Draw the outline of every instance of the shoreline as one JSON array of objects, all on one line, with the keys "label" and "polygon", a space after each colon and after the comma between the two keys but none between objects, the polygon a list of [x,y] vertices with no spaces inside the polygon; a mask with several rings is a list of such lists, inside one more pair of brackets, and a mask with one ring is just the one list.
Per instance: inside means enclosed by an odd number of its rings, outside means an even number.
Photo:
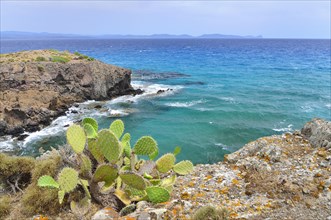
[{"label": "shoreline", "polygon": [[[134,103],[144,99],[153,98],[171,95],[181,88],[163,84],[157,84],[155,83],[151,84],[141,81],[133,81],[131,84],[135,90],[141,90],[145,92],[137,95],[124,95],[116,97],[110,100],[99,101],[93,100],[88,100],[81,103],[76,103],[69,107],[65,113],[51,121],[49,125],[34,132],[25,132],[17,136],[13,136],[9,135],[0,137],[0,140],[3,139],[0,145],[0,153],[2,151],[6,153],[15,152],[18,150],[26,149],[27,145],[37,141],[42,141],[44,139],[64,133],[67,127],[71,124],[78,121],[87,116],[98,117],[121,117],[126,116],[136,111],[137,110],[124,108],[123,109],[115,108],[110,108],[119,102],[128,103]],[[7,150],[3,148],[7,146]]]}]

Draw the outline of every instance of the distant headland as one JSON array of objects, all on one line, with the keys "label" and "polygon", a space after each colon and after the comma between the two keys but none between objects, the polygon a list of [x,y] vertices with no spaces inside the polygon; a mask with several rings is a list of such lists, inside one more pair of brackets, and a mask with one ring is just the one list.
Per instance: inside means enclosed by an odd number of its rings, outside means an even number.
[{"label": "distant headland", "polygon": [[9,31],[0,31],[1,40],[10,39],[69,39],[254,39],[258,38],[259,39],[264,37],[262,35],[254,36],[250,35],[244,36],[237,35],[217,34],[206,34],[195,36],[184,34],[179,35],[165,34],[140,35],[132,35],[128,34],[126,35],[116,34],[94,35],[67,34],[56,33],[40,32],[41,33],[33,32]]}]

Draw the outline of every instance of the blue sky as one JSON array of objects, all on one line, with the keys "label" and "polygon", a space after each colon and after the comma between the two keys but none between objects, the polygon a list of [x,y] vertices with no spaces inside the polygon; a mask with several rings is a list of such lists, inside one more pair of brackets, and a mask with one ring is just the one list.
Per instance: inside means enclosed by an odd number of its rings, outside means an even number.
[{"label": "blue sky", "polygon": [[330,38],[330,1],[287,1],[283,0],[273,1],[171,1],[8,1],[1,0],[1,31],[18,31],[41,32],[87,34],[91,35],[106,34],[184,34],[197,35],[215,33],[241,35],[262,35],[268,38]]}]

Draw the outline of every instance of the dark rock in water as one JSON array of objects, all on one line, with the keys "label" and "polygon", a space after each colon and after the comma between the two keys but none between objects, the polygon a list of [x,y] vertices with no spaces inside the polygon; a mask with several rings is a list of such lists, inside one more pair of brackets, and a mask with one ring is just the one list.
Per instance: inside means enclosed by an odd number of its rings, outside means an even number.
[{"label": "dark rock in water", "polygon": [[158,94],[164,93],[166,91],[164,90],[158,90],[157,93]]},{"label": "dark rock in water", "polygon": [[79,104],[75,103],[77,104],[72,105],[77,108],[78,106],[79,108]]},{"label": "dark rock in water", "polygon": [[7,129],[6,135],[7,134],[11,135],[16,136],[24,132],[24,131],[23,127],[19,126],[12,126],[8,128]]},{"label": "dark rock in water", "polygon": [[205,85],[205,83],[200,81],[196,81],[198,82],[185,82],[184,85]]},{"label": "dark rock in water", "polygon": [[7,131],[7,123],[5,121],[1,120],[0,121],[0,136],[5,135]]},{"label": "dark rock in water", "polygon": [[133,79],[152,80],[168,79],[173,78],[180,78],[189,77],[191,76],[186,74],[175,72],[155,72],[147,70],[135,70],[133,73]]},{"label": "dark rock in water", "polygon": [[[7,135],[5,134],[17,135],[21,133],[25,130],[32,130],[39,129],[50,124],[53,119],[65,113],[71,105],[80,106],[75,103],[93,99],[96,100],[106,100],[123,95],[131,95],[141,94],[143,90],[134,90],[131,84],[131,71],[126,69],[103,63],[99,61],[79,60],[74,59],[74,55],[66,52],[57,54],[48,50],[39,50],[37,51],[27,51],[1,56],[0,76],[0,135]],[[48,61],[47,57],[60,55],[66,53],[66,57],[72,57],[69,61],[64,63]],[[37,62],[35,57],[45,57],[44,61]],[[41,125],[37,126],[29,124],[29,120]],[[8,61],[8,57],[13,57],[14,62]],[[23,60],[29,59],[29,62],[23,62]]]},{"label": "dark rock in water", "polygon": [[76,110],[71,110],[71,113],[76,114],[79,112]]},{"label": "dark rock in water", "polygon": [[99,109],[103,107],[101,105],[97,105],[93,107],[96,109]]},{"label": "dark rock in water", "polygon": [[19,135],[17,139],[17,140],[21,141],[25,139],[25,138],[29,136],[30,135],[24,134],[20,135]]},{"label": "dark rock in water", "polygon": [[133,96],[138,95],[143,93],[144,91],[140,89],[136,89],[138,90],[134,90],[134,92],[132,94]]}]

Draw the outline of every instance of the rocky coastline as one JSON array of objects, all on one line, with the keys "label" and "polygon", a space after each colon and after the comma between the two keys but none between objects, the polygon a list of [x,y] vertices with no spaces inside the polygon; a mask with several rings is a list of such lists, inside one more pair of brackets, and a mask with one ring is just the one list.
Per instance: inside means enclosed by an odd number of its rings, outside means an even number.
[{"label": "rocky coastline", "polygon": [[36,50],[34,51],[25,51],[8,54],[1,54],[0,61],[0,136],[5,135],[10,135],[17,136],[25,132],[33,132],[39,130],[48,125],[57,117],[64,114],[67,109],[74,104],[88,100],[108,100],[121,95],[133,95],[142,93],[142,91],[133,89],[131,85],[131,70],[103,63],[92,58],[78,53],[73,54],[66,51],[62,52],[54,50]]},{"label": "rocky coastline", "polygon": [[[224,160],[214,164],[199,164],[194,167],[194,171],[188,175],[178,177],[169,202],[154,204],[144,201],[132,204],[129,211],[124,214],[119,212],[111,207],[103,207],[93,202],[84,219],[102,220],[107,219],[136,219],[140,220],[183,219],[191,219],[199,208],[210,206],[224,210],[226,217],[216,219],[272,219],[331,220],[331,122],[316,118],[309,122],[299,131],[260,138],[247,144],[237,151],[225,156]],[[0,218],[2,212],[4,219],[12,219],[16,217],[24,219],[38,219],[42,216],[48,219],[78,219],[69,207],[55,206],[56,194],[49,198],[37,198],[34,190],[36,178],[42,173],[40,163],[51,167],[48,172],[55,172],[57,167],[62,166],[57,151],[53,150],[36,159],[37,164],[34,169],[29,171],[29,167],[25,165],[24,172],[32,172],[32,181],[26,189],[20,184],[24,191],[11,194],[11,199],[4,200],[3,195],[11,189],[1,188],[5,183],[0,181],[0,199],[3,203],[7,201],[6,212],[2,211],[0,207]],[[30,203],[31,198],[35,199],[35,204]],[[39,191],[45,196],[44,191]],[[28,160],[23,162],[28,164]]]}]

